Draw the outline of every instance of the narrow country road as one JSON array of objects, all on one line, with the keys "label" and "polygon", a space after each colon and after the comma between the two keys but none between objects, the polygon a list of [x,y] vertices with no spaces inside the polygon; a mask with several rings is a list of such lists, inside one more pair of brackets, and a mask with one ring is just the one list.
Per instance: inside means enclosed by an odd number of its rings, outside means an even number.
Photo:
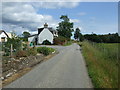
[{"label": "narrow country road", "polygon": [[79,49],[79,46],[77,44],[73,44],[70,46],[65,46],[67,47],[61,46],[53,46],[53,48],[57,48],[59,50],[59,54],[58,54],[50,59],[42,63],[36,67],[28,73],[15,81],[12,83],[6,86],[5,88],[92,88],[92,84],[89,77],[88,76],[87,72],[83,58]]}]

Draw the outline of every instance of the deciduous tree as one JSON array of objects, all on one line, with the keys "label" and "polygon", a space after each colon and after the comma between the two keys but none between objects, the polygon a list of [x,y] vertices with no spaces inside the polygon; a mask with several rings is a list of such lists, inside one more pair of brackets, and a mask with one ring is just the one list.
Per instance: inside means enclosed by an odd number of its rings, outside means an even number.
[{"label": "deciduous tree", "polygon": [[27,37],[31,34],[29,32],[25,31],[24,31],[22,35],[23,35],[24,38],[29,38]]},{"label": "deciduous tree", "polygon": [[31,34],[28,32],[24,31],[22,35],[23,35],[23,41],[28,41],[28,36]]},{"label": "deciduous tree", "polygon": [[67,15],[63,15],[59,18],[63,20],[64,21],[60,22],[58,27],[57,28],[59,36],[62,36],[70,39],[72,35],[73,29],[73,23],[71,23]]},{"label": "deciduous tree", "polygon": [[80,36],[80,29],[78,28],[77,27],[74,34],[74,38],[78,40]]}]

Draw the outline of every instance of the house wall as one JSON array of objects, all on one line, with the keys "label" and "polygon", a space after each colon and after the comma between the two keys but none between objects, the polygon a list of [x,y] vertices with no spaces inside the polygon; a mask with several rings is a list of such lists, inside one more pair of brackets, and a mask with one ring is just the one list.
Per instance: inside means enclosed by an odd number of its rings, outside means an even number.
[{"label": "house wall", "polygon": [[30,42],[34,42],[35,40],[35,36],[31,36],[33,37],[29,37],[28,40]]},{"label": "house wall", "polygon": [[5,37],[5,42],[7,42],[7,37],[5,33],[3,31],[0,35],[0,42],[2,42],[1,39],[3,37]]},{"label": "house wall", "polygon": [[12,39],[12,34],[7,32],[6,32],[10,39],[11,37]]},{"label": "house wall", "polygon": [[41,43],[45,40],[47,40],[52,43],[53,43],[53,38],[54,38],[52,33],[46,28],[45,27],[39,35],[38,38],[38,43],[41,44],[43,44]]}]

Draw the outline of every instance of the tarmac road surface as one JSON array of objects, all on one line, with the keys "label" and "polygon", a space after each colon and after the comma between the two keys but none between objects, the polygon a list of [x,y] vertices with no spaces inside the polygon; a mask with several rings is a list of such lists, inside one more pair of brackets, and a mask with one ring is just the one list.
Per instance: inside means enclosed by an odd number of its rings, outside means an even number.
[{"label": "tarmac road surface", "polygon": [[59,50],[59,54],[58,54],[50,59],[44,62],[39,65],[38,65],[32,70],[28,73],[23,76],[5,87],[6,88],[93,88],[91,81],[88,75],[84,60],[82,56],[80,51],[80,47],[76,44],[72,44],[71,46],[51,46],[49,47],[57,48]]}]

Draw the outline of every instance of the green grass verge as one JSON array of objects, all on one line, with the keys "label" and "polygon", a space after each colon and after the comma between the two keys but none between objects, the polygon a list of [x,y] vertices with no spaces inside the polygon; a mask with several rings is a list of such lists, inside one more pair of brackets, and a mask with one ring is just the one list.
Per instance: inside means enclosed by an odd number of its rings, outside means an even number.
[{"label": "green grass verge", "polygon": [[92,43],[85,41],[83,42],[82,43],[82,53],[85,59],[86,63],[88,67],[88,73],[91,78],[92,81],[95,88],[117,88],[118,86],[118,59],[117,61],[118,57],[117,58],[118,54],[118,44],[104,44],[102,43],[98,44]]}]

